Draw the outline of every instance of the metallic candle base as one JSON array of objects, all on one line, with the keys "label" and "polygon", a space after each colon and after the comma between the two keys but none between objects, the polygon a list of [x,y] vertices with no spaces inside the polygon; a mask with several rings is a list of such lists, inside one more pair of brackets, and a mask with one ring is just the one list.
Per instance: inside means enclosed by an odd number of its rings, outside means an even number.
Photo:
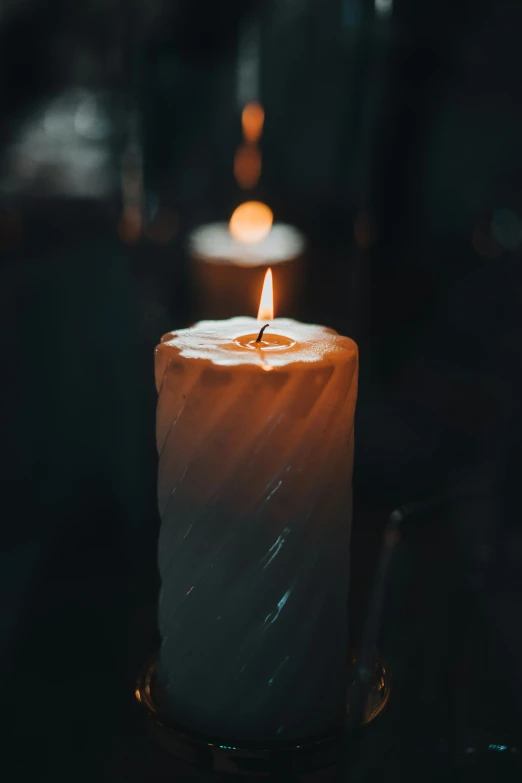
[{"label": "metallic candle base", "polygon": [[[177,758],[204,766],[212,771],[266,777],[284,771],[295,774],[324,769],[337,763],[340,755],[341,729],[317,736],[289,742],[234,742],[232,738],[211,737],[165,720],[156,706],[154,692],[157,657],[155,656],[144,668],[136,683],[135,697],[145,717],[150,735],[159,746]],[[368,724],[380,715],[388,702],[390,693],[390,676],[383,662],[377,658],[374,664],[374,677],[367,696],[362,725]],[[347,708],[350,702],[350,685],[347,696]]]}]

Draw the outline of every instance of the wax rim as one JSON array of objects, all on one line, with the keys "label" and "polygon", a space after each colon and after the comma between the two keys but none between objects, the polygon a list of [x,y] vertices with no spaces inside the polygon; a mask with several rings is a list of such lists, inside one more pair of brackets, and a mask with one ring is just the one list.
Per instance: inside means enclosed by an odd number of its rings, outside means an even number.
[{"label": "wax rim", "polygon": [[258,334],[262,322],[250,317],[238,317],[221,321],[201,321],[191,327],[166,333],[155,351],[162,353],[166,362],[176,357],[204,361],[215,367],[232,367],[250,369],[257,367],[276,370],[291,366],[295,369],[305,370],[327,365],[348,363],[357,356],[357,345],[350,338],[342,336],[328,327],[302,323],[289,319],[277,318],[269,322],[272,336],[280,335],[292,341],[291,345],[268,351],[257,351],[237,343],[238,338]]},{"label": "wax rim", "polygon": [[271,264],[282,264],[291,262],[302,254],[305,248],[305,240],[300,231],[292,226],[281,223],[274,223],[268,235],[263,239],[255,243],[249,244],[240,242],[230,235],[227,223],[216,222],[203,225],[194,230],[191,234],[188,241],[189,250],[195,259],[211,264],[250,268]]}]

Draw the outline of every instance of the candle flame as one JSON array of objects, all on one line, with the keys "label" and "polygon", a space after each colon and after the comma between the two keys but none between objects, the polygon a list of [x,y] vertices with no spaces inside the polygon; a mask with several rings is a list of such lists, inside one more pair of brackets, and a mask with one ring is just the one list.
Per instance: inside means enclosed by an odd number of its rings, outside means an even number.
[{"label": "candle flame", "polygon": [[266,320],[271,321],[274,317],[273,294],[273,284],[272,271],[269,267],[265,275],[264,281],[257,318],[259,320]]},{"label": "candle flame", "polygon": [[242,113],[242,129],[245,140],[251,143],[256,143],[259,139],[263,130],[264,118],[264,111],[262,105],[257,101],[249,101],[244,107]]},{"label": "candle flame", "polygon": [[253,201],[249,201],[244,203],[237,207],[232,216],[229,223],[229,230],[232,236],[239,241],[248,244],[252,244],[260,241],[268,235],[271,229],[273,221],[273,214],[269,207],[261,202]]}]

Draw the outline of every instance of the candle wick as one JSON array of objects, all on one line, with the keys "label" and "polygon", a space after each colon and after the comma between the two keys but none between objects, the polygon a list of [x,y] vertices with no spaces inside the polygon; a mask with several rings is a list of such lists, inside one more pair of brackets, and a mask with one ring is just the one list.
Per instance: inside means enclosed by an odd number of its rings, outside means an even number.
[{"label": "candle wick", "polygon": [[254,341],[257,343],[259,343],[262,339],[263,334],[265,330],[270,324],[265,324],[260,330],[260,331],[256,340]]}]

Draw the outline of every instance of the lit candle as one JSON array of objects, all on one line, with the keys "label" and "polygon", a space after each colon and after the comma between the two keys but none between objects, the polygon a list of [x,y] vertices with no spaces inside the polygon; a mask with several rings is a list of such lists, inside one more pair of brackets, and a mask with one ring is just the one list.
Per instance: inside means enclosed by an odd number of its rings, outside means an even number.
[{"label": "lit candle", "polygon": [[312,736],[335,725],[344,710],[347,660],[347,618],[354,414],[357,394],[358,356],[356,343],[330,329],[272,316],[270,294],[265,289],[257,319],[245,317],[200,322],[191,328],[165,334],[156,350],[158,481],[159,507],[162,521],[159,545],[159,566],[162,582],[158,617],[162,641],[158,667],[158,699],[170,719],[206,734],[240,740],[286,739]]},{"label": "lit candle", "polygon": [[212,223],[198,228],[189,239],[192,280],[198,317],[209,318],[226,318],[255,311],[260,290],[268,267],[273,269],[277,299],[276,303],[277,311],[293,316],[297,314],[302,282],[304,278],[303,263],[305,244],[303,235],[293,227],[280,223],[272,223],[273,218],[270,208],[259,202],[244,202],[233,214],[230,223]]}]

